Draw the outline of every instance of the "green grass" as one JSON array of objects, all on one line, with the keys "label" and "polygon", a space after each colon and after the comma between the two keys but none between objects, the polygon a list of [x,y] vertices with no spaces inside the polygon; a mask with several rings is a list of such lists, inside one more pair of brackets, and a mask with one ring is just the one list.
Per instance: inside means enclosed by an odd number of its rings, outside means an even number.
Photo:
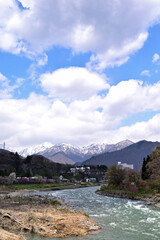
[{"label": "green grass", "polygon": [[79,183],[75,184],[71,183],[49,183],[45,184],[41,183],[42,184],[14,184],[7,186],[13,190],[25,190],[23,189],[30,190],[45,190],[49,189],[47,190],[53,189],[51,190],[58,189],[66,189],[70,188],[69,189],[81,187],[90,186],[92,185],[89,183],[81,183],[83,184]]},{"label": "green grass", "polygon": [[102,185],[99,191],[106,194],[120,195],[118,196],[124,195],[125,197],[125,195],[129,197],[146,197],[151,195],[155,192],[153,191],[158,189],[149,189],[148,191],[144,189],[140,190],[137,192],[132,192],[128,190],[120,189],[116,189],[108,188],[104,185]]},{"label": "green grass", "polygon": [[83,215],[89,218],[89,215],[87,213],[83,212]]},{"label": "green grass", "polygon": [[10,185],[11,188],[17,190],[26,189],[28,190],[45,189],[43,190],[48,189],[54,189],[61,188],[65,188],[70,186],[71,187],[72,185],[61,183],[56,183],[52,184],[52,183],[45,184],[41,183],[43,184],[14,184]]}]

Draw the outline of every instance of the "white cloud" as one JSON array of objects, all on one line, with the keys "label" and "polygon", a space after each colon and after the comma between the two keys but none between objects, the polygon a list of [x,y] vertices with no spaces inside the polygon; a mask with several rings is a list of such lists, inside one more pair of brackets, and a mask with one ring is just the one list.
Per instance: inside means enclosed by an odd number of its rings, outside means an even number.
[{"label": "white cloud", "polygon": [[143,76],[145,76],[150,77],[151,75],[149,70],[143,70],[140,75]]},{"label": "white cloud", "polygon": [[[49,96],[43,96],[32,93],[27,99],[13,99],[14,92],[22,83],[23,79],[18,79],[12,86],[9,79],[0,73],[0,127],[1,131],[0,142],[5,141],[13,146],[37,144],[46,141],[50,141],[54,143],[62,141],[78,144],[83,144],[102,141],[113,142],[128,138],[135,141],[143,138],[154,140],[160,140],[159,128],[160,114],[156,115],[148,121],[142,121],[130,126],[120,127],[123,120],[127,122],[127,118],[142,112],[160,111],[160,82],[153,85],[146,85],[142,82],[137,80],[130,80],[121,82],[115,86],[109,87],[107,80],[103,75],[95,73],[92,69],[97,70],[102,70],[109,66],[121,65],[128,61],[130,55],[142,47],[148,36],[148,28],[159,22],[160,8],[159,0],[146,0],[142,1],[134,0],[115,0],[111,1],[103,0],[96,1],[90,0],[82,0],[78,1],[72,0],[19,0],[25,9],[19,8],[15,0],[0,0],[0,17],[1,21],[0,32],[0,50],[10,52],[14,54],[24,54],[28,57],[35,60],[30,68],[33,79],[37,79],[37,68],[47,64],[48,58],[46,53],[51,47],[58,46],[71,49],[74,54],[90,52],[92,57],[87,65],[88,69],[75,67],[60,69],[53,72],[42,74],[39,79],[43,91],[49,94]],[[159,54],[155,53],[152,61],[157,62],[160,58]],[[145,70],[140,74],[145,75],[149,75],[149,71]],[[104,95],[99,95],[100,90],[104,92]]]},{"label": "white cloud", "polygon": [[[0,102],[0,115],[2,116],[0,119],[0,124],[1,132],[0,141],[1,143],[4,139],[8,145],[16,146],[21,145],[29,145],[42,142],[48,139],[52,142],[58,142],[62,141],[69,142],[74,141],[78,143],[84,139],[96,129],[99,129],[102,125],[98,113],[96,116],[96,99],[92,99],[91,101],[94,105],[91,108],[93,112],[90,110],[91,103],[86,107],[81,107],[84,109],[80,111],[80,108],[75,108],[74,104],[67,105],[62,102],[58,100],[54,101],[54,102],[47,99],[46,97],[33,94],[32,93],[28,99],[20,100],[12,100],[14,99],[2,100]],[[90,124],[88,124],[88,120],[90,120]]]},{"label": "white cloud", "polygon": [[37,95],[33,93],[26,99],[0,99],[0,130],[1,128],[0,142],[5,141],[8,145],[15,146],[23,146],[41,143],[47,141],[54,143],[61,142],[66,142],[78,145],[83,145],[95,142],[108,142],[112,143],[127,138],[136,141],[143,139],[154,140],[160,140],[159,124],[160,122],[160,114],[156,115],[147,121],[141,121],[129,126],[121,127],[121,124],[124,119],[127,124],[127,118],[129,117],[136,116],[137,113],[154,112],[160,111],[160,102],[159,98],[160,94],[160,82],[153,85],[143,85],[143,82],[136,80],[131,80],[127,81],[123,81],[115,86],[110,87],[108,94],[106,92],[106,96],[94,95],[85,100],[81,99],[76,99],[69,103],[65,103],[60,100],[50,99],[47,96]]},{"label": "white cloud", "polygon": [[160,136],[159,132],[160,124],[160,114],[158,114],[156,115],[147,121],[138,122],[130,126],[123,127],[115,131],[116,136],[118,136],[118,137],[116,140],[124,139],[122,138],[125,137],[125,139],[131,139],[134,141],[144,140],[155,141],[160,141]]},{"label": "white cloud", "polygon": [[15,84],[14,85],[10,85],[10,80],[5,77],[1,72],[0,74],[0,99],[9,98],[11,98],[12,97],[15,90],[16,89],[17,89],[21,86],[23,81],[25,81],[21,78],[19,78],[17,79]]},{"label": "white cloud", "polygon": [[10,0],[6,1],[0,0],[0,16],[1,20],[0,37],[0,49],[6,51],[18,54],[22,52],[31,58],[38,54],[42,54],[50,48],[57,45],[67,48],[71,48],[75,53],[91,51],[92,55],[88,67],[100,70],[109,66],[120,65],[126,62],[131,54],[140,49],[146,40],[148,35],[148,28],[158,22],[160,14],[160,7],[159,0],[145,0],[141,1],[135,0],[115,0],[111,1],[103,0],[96,1],[90,0],[82,0],[78,1],[72,0],[38,0],[19,0],[26,9],[20,9],[14,0]]},{"label": "white cloud", "polygon": [[106,82],[106,81],[105,77],[96,73],[88,71],[87,69],[83,68],[73,67],[69,67],[71,68],[65,68],[59,69],[55,71],[52,73],[47,73],[40,76],[40,79],[41,85],[44,91],[48,92],[50,96],[54,98],[58,98],[66,100],[81,99],[86,99],[97,93],[102,90],[110,88],[109,87],[109,86]]},{"label": "white cloud", "polygon": [[43,66],[47,64],[48,60],[48,56],[45,54],[44,55],[37,59],[37,62],[38,66]]},{"label": "white cloud", "polygon": [[99,70],[104,69],[107,67],[112,67],[115,65],[119,66],[127,62],[129,58],[129,56],[139,49],[143,47],[143,45],[146,40],[148,36],[148,34],[149,33],[145,32],[140,34],[137,36],[137,39],[129,39],[124,40],[124,43],[121,43],[121,46],[115,45],[114,44],[107,49],[107,50],[97,54],[96,55],[94,54],[91,56],[90,61],[87,65],[89,68],[90,69],[94,68],[95,69],[99,71]]},{"label": "white cloud", "polygon": [[1,72],[0,75],[0,81],[1,83],[5,83],[7,80],[7,79]]},{"label": "white cloud", "polygon": [[129,80],[127,81],[123,81],[114,86],[111,87],[107,96],[105,97],[104,102],[104,114],[107,116],[114,116],[117,121],[119,121],[126,118],[130,114],[135,114],[139,112],[152,111],[156,111],[160,110],[160,102],[159,98],[160,94],[160,82],[155,83],[157,84],[143,86],[143,82],[142,81],[134,80]]},{"label": "white cloud", "polygon": [[153,63],[157,62],[160,58],[159,54],[155,53],[153,56],[152,61]]}]

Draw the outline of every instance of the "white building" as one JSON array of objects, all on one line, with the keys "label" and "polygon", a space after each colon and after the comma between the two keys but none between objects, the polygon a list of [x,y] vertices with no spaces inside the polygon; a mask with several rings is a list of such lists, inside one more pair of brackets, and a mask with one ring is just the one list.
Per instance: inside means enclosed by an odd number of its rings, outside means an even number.
[{"label": "white building", "polygon": [[130,164],[118,162],[118,165],[121,166],[122,169],[128,168],[133,169],[134,169],[134,168],[133,164]]},{"label": "white building", "polygon": [[83,172],[90,171],[90,167],[88,166],[86,167],[82,166],[80,167],[74,167],[70,168],[70,171],[73,173],[79,172]]}]

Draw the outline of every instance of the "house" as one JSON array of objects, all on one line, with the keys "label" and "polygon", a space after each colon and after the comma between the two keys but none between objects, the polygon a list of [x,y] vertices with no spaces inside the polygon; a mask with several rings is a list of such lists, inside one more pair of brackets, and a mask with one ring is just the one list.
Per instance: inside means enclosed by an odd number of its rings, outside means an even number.
[{"label": "house", "polygon": [[128,168],[133,169],[134,169],[134,168],[133,164],[130,164],[118,162],[118,166],[121,166],[122,169]]},{"label": "house", "polygon": [[96,178],[86,178],[86,182],[96,182],[97,181]]},{"label": "house", "polygon": [[76,167],[72,168],[74,167],[70,168],[70,172],[72,173],[83,172],[89,172],[90,171],[90,167],[88,166],[78,166],[80,167]]}]

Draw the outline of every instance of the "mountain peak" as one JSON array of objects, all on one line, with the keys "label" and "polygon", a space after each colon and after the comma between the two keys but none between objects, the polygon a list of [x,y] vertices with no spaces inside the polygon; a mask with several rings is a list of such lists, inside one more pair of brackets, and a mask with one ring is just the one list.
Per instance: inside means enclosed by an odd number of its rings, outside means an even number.
[{"label": "mountain peak", "polygon": [[105,165],[109,167],[114,164],[116,164],[120,161],[123,163],[132,164],[134,165],[134,169],[140,172],[144,157],[148,157],[146,156],[149,155],[154,151],[157,146],[160,146],[160,142],[156,142],[148,141],[143,140],[132,144],[122,149],[117,150],[116,146],[117,144],[119,148],[119,145],[124,142],[123,141],[119,143],[114,145],[112,149],[113,150],[113,148],[116,148],[116,150],[115,151],[111,151],[100,154],[96,156],[92,157],[86,161],[83,162],[84,165]]},{"label": "mountain peak", "polygon": [[36,145],[26,148],[22,149],[19,151],[18,151],[21,156],[26,157],[27,155],[31,155],[45,150],[50,148],[54,145],[48,142],[44,142],[44,143]]},{"label": "mountain peak", "polygon": [[[105,152],[109,152],[119,150],[128,146],[134,143],[129,140],[125,140],[115,144],[99,143],[93,143],[87,146],[79,147],[66,143],[60,143],[54,144],[54,145],[48,142],[47,142],[26,148],[22,149],[23,148],[12,149],[13,152],[17,151],[21,156],[26,157],[27,155],[40,154],[48,158],[53,160],[53,156],[58,153],[63,153],[71,160],[75,162],[81,162],[89,158],[94,155],[100,154]],[[56,157],[57,161],[58,157]]]}]

